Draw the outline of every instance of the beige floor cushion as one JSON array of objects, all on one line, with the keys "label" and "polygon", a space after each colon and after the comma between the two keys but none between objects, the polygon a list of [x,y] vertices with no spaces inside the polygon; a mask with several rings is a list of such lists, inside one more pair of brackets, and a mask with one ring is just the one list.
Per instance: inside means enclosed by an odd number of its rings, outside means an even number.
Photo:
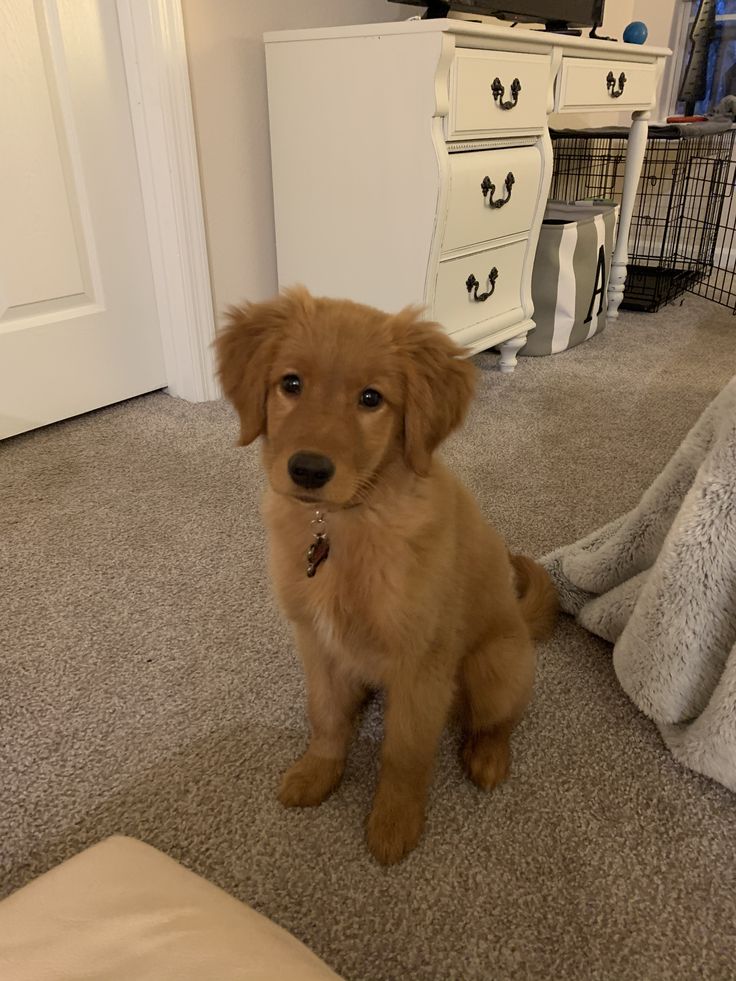
[{"label": "beige floor cushion", "polygon": [[113,837],[79,854],[0,902],[0,980],[5,981],[190,981],[286,981],[333,981],[338,977],[321,960],[289,933],[148,845],[126,837]]}]

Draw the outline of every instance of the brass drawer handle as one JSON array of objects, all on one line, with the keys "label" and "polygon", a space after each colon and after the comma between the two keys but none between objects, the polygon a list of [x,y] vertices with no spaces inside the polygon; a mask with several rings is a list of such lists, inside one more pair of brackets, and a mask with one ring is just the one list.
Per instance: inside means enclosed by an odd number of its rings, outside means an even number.
[{"label": "brass drawer handle", "polygon": [[499,274],[495,265],[491,270],[487,279],[490,289],[484,293],[478,294],[479,283],[475,276],[471,273],[466,282],[466,286],[468,293],[474,292],[473,299],[477,302],[484,302],[495,292],[495,285]]},{"label": "brass drawer handle", "polygon": [[514,174],[510,171],[506,177],[504,184],[506,191],[506,197],[494,201],[493,197],[496,189],[495,183],[494,185],[487,175],[481,183],[481,188],[484,200],[488,195],[488,203],[490,207],[500,209],[510,200],[513,186],[515,182]]},{"label": "brass drawer handle", "polygon": [[624,72],[622,71],[618,78],[619,91],[615,91],[616,85],[616,80],[613,72],[611,69],[606,78],[607,89],[612,98],[619,98],[623,93],[625,85],[627,80]]},{"label": "brass drawer handle", "polygon": [[521,85],[518,78],[514,78],[511,84],[511,92],[512,100],[503,102],[503,97],[505,89],[498,77],[493,80],[491,88],[494,101],[498,102],[501,109],[506,110],[511,110],[517,105],[519,92],[521,91]]}]

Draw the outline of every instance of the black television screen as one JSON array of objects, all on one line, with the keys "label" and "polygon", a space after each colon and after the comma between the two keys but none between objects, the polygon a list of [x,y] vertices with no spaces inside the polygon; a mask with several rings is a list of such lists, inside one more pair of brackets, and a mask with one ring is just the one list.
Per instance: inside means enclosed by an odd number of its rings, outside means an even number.
[{"label": "black television screen", "polygon": [[443,8],[491,16],[510,21],[523,21],[561,26],[596,27],[602,25],[604,0],[449,0],[432,3],[431,0],[390,0],[390,2],[400,2],[437,9]]}]

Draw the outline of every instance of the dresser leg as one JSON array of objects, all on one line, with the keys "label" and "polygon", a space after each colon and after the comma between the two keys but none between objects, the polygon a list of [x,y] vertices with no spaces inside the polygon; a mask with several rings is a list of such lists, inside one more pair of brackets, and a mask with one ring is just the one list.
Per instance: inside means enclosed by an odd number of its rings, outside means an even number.
[{"label": "dresser leg", "polygon": [[629,233],[634,210],[636,194],[643,164],[647,144],[649,111],[633,112],[632,123],[628,139],[623,191],[615,248],[613,253],[608,292],[607,317],[614,320],[618,317],[619,306],[622,302],[627,271]]},{"label": "dresser leg", "polygon": [[504,373],[512,373],[516,367],[517,361],[517,352],[523,347],[526,342],[527,336],[526,332],[500,344],[500,348],[501,356],[499,364],[500,371]]}]

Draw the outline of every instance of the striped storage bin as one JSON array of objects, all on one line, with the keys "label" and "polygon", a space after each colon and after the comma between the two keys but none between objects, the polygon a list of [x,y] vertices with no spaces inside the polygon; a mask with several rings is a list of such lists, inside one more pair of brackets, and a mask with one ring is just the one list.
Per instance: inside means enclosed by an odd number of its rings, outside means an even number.
[{"label": "striped storage bin", "polygon": [[518,353],[527,356],[543,356],[561,352],[577,345],[603,330],[606,324],[607,292],[619,208],[609,203],[548,204],[541,231],[533,269],[532,290],[536,328],[530,333],[526,344]]}]

